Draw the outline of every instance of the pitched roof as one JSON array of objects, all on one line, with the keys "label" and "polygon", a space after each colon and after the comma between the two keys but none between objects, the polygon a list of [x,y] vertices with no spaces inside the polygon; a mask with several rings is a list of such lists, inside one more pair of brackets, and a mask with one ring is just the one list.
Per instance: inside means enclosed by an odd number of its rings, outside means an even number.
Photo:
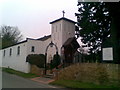
[{"label": "pitched roof", "polygon": [[47,35],[49,36],[45,36],[37,39],[29,38],[25,39],[27,40],[22,41],[12,45],[8,46],[4,48],[3,49],[17,45],[23,43],[27,42],[28,39],[31,40],[39,40],[44,41],[51,37],[51,35]]},{"label": "pitched roof", "polygon": [[39,40],[44,41],[50,38],[52,36],[50,35],[46,36],[36,39]]},{"label": "pitched roof", "polygon": [[13,44],[9,46],[7,46],[1,49],[5,49],[16,45],[21,44],[27,42],[27,40],[25,40],[20,42],[19,42],[15,44]]},{"label": "pitched roof", "polygon": [[72,38],[68,38],[67,41],[62,45],[66,46],[70,44],[74,39],[73,36]]},{"label": "pitched roof", "polygon": [[76,22],[72,20],[68,19],[64,17],[60,18],[49,23],[51,24],[61,20],[65,20],[71,22],[75,24]]},{"label": "pitched roof", "polygon": [[70,37],[72,38],[68,38],[67,40],[63,45],[63,47],[66,47],[72,44],[74,48],[79,48],[80,46],[77,41],[75,37]]}]

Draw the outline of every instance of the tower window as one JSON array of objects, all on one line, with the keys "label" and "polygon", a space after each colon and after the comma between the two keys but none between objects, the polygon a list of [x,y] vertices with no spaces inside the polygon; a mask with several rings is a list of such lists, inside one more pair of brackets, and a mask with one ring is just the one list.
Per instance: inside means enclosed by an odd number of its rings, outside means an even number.
[{"label": "tower window", "polygon": [[60,25],[60,32],[61,30],[61,23]]},{"label": "tower window", "polygon": [[12,48],[10,48],[10,52],[9,54],[11,57],[12,53]]},{"label": "tower window", "polygon": [[31,52],[35,52],[35,47],[33,45],[31,48]]},{"label": "tower window", "polygon": [[52,26],[52,33],[54,33],[54,26]]},{"label": "tower window", "polygon": [[57,34],[58,37],[58,41],[59,39],[59,32],[58,35]]},{"label": "tower window", "polygon": [[56,26],[56,33],[57,31],[57,24]]},{"label": "tower window", "polygon": [[6,51],[4,50],[3,55],[5,58],[5,53]]},{"label": "tower window", "polygon": [[17,51],[17,55],[20,55],[20,46],[18,46]]}]

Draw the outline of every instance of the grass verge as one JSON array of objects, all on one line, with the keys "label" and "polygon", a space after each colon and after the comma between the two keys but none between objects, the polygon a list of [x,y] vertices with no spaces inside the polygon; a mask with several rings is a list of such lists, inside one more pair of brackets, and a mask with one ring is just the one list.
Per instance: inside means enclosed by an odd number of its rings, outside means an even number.
[{"label": "grass verge", "polygon": [[13,74],[26,78],[32,78],[40,76],[35,74],[29,73],[25,73],[18,71],[8,68],[2,68],[2,71],[5,72],[12,74]]},{"label": "grass verge", "polygon": [[115,86],[111,85],[110,86],[102,85],[98,85],[91,83],[85,83],[77,81],[69,80],[56,80],[58,81],[54,81],[49,84],[62,86],[68,88],[120,88],[119,86]]}]

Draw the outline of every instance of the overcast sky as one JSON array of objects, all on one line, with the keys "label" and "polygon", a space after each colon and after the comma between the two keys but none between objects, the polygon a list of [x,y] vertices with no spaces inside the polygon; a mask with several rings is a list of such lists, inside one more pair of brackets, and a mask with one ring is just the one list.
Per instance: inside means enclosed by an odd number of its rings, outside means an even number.
[{"label": "overcast sky", "polygon": [[0,0],[0,17],[2,20],[0,21],[0,25],[7,25],[14,26],[18,26],[19,30],[21,31],[25,38],[39,38],[45,35],[47,35],[51,34],[51,30],[49,22],[50,22],[57,19],[62,17],[62,11],[65,10],[65,17],[72,20],[76,21],[75,13],[78,11],[77,2],[79,0]]}]

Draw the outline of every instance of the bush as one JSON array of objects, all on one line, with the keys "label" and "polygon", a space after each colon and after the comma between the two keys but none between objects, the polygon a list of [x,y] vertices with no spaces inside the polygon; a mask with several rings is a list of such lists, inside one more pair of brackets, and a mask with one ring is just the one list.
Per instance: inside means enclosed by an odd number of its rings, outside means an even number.
[{"label": "bush", "polygon": [[60,65],[60,56],[56,54],[55,54],[53,58],[53,61],[51,61],[50,66],[51,69],[55,68],[59,68],[56,66]]},{"label": "bush", "polygon": [[27,56],[26,61],[33,65],[35,65],[40,68],[44,68],[45,60],[45,55],[43,54],[31,54]]}]

